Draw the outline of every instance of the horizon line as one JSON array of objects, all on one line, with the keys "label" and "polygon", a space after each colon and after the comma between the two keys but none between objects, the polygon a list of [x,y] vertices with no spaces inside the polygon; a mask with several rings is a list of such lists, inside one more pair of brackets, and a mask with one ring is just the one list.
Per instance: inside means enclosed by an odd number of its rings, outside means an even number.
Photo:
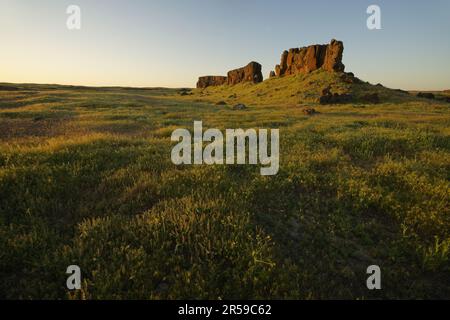
[{"label": "horizon line", "polygon": [[[186,86],[179,86],[175,87],[165,86],[141,86],[119,85],[109,85],[105,84],[99,85],[84,84],[66,83],[49,83],[27,82],[8,82],[0,81],[0,85],[47,85],[60,86],[73,87],[96,88],[100,89],[103,88],[119,88],[142,89],[185,89],[183,88],[192,89],[196,89],[196,87]],[[426,91],[433,92],[441,92],[450,91],[450,88],[446,89],[424,89],[416,88],[412,89],[400,88],[393,88],[385,86],[381,83],[385,88],[393,90],[404,90],[410,92]],[[363,80],[361,81],[366,82],[372,85],[377,85]],[[268,78],[262,80],[263,82],[270,79]]]}]

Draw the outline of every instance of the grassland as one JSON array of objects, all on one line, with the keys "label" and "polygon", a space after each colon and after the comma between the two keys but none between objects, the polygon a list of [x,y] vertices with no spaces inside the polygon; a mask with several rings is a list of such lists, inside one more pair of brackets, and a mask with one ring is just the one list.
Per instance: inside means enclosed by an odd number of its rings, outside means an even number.
[{"label": "grassland", "polygon": [[[124,299],[207,298],[371,299],[386,298],[450,298],[450,104],[438,101],[419,99],[401,92],[366,84],[352,85],[340,82],[325,73],[317,72],[308,78],[294,77],[271,79],[260,84],[194,90],[191,95],[182,96],[174,89],[91,88],[44,85],[1,85],[0,91],[0,298]],[[258,166],[174,166],[170,159],[172,131],[178,127],[192,129],[193,120],[202,120],[204,128],[280,128],[280,170],[276,176],[261,177]],[[333,92],[350,92],[356,96],[369,92],[378,92],[383,101],[379,104],[318,105],[317,94],[325,85],[332,85]],[[80,265],[83,273],[82,290],[69,293],[66,288],[66,267],[72,264]],[[373,264],[380,265],[382,272],[382,290],[370,291],[366,289],[366,267]],[[313,116],[303,115],[302,106],[314,107],[320,113]],[[233,110],[231,106],[239,101],[248,105],[247,110]],[[215,105],[223,99],[228,105]]]}]

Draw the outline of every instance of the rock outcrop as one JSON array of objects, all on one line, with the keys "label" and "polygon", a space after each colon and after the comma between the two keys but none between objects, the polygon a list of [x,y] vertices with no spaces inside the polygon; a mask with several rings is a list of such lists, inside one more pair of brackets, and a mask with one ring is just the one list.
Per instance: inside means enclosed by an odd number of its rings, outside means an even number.
[{"label": "rock outcrop", "polygon": [[203,77],[199,77],[199,79],[197,83],[197,88],[205,88],[211,86],[217,86],[222,85],[227,83],[227,77],[223,76],[201,76]]},{"label": "rock outcrop", "polygon": [[276,76],[282,76],[302,73],[306,74],[321,68],[328,71],[343,72],[345,68],[342,62],[342,59],[344,47],[342,42],[334,39],[327,45],[315,45],[299,48],[293,48],[288,51],[284,51],[281,57],[281,61],[279,65],[276,65],[275,70]]},{"label": "rock outcrop", "polygon": [[[306,74],[321,68],[321,69],[332,72],[343,72],[345,68],[342,61],[344,47],[342,42],[334,39],[328,45],[315,45],[299,48],[293,48],[288,51],[284,51],[282,55],[280,64],[275,66],[275,71],[270,72],[269,78],[277,77],[302,73]],[[263,82],[262,67],[259,63],[253,61],[244,67],[232,70],[228,72],[227,77],[223,76],[208,76],[200,77],[197,84],[197,88],[205,88],[211,86],[217,86],[225,84],[232,85],[245,82],[258,83]],[[355,83],[359,80],[350,73],[344,75],[344,81],[351,83]]]},{"label": "rock outcrop", "polygon": [[343,82],[353,84],[358,83],[362,83],[362,82],[359,78],[355,77],[353,73],[350,72],[346,73],[345,72],[341,74],[340,78]]},{"label": "rock outcrop", "polygon": [[258,63],[253,61],[244,67],[232,70],[228,72],[227,76],[205,76],[199,77],[197,84],[197,88],[206,88],[210,86],[219,86],[225,84],[234,85],[240,83],[247,82],[258,83],[263,81],[263,76],[261,71],[263,67]]},{"label": "rock outcrop", "polygon": [[332,94],[331,89],[332,88],[328,87],[322,90],[322,94],[319,99],[320,104],[342,104],[349,103],[353,100],[353,96],[350,94],[342,93],[344,94],[333,93]]},{"label": "rock outcrop", "polygon": [[229,71],[227,75],[227,82],[229,85],[233,85],[244,82],[248,82],[257,83],[262,82],[263,78],[261,70],[262,66],[258,63],[253,61],[244,67]]}]

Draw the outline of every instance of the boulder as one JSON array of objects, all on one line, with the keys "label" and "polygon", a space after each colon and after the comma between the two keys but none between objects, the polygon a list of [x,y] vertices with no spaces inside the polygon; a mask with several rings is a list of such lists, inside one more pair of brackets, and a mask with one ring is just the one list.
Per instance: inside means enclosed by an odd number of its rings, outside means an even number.
[{"label": "boulder", "polygon": [[276,77],[276,75],[275,71],[270,71],[269,75],[269,79],[270,78]]},{"label": "boulder", "polygon": [[325,88],[322,90],[322,96],[327,96],[332,95],[331,91],[331,87],[329,86]]},{"label": "boulder", "polygon": [[275,74],[278,76],[282,76],[302,73],[306,74],[321,68],[328,71],[335,72],[343,72],[345,68],[342,62],[342,58],[344,47],[342,42],[334,39],[327,45],[315,45],[299,48],[293,48],[283,52],[281,58],[280,64],[275,66]]},{"label": "boulder", "polygon": [[180,90],[179,93],[181,96],[184,96],[192,94],[191,90],[189,89],[184,88]]},{"label": "boulder", "polygon": [[344,82],[352,84],[359,83],[362,81],[359,78],[355,77],[353,73],[349,72],[350,73],[342,73],[342,76],[341,74],[340,79]]},{"label": "boulder", "polygon": [[318,113],[314,108],[306,107],[307,108],[303,108],[302,111],[304,114],[310,116]]},{"label": "boulder", "polygon": [[232,70],[228,72],[227,77],[227,83],[230,85],[234,85],[240,83],[246,82],[259,83],[263,81],[262,71],[261,73],[262,66],[258,63],[253,61],[244,67]]},{"label": "boulder", "polygon": [[199,79],[197,83],[197,88],[205,88],[211,86],[217,86],[222,85],[227,83],[227,77],[223,76],[201,76],[203,77],[199,77]]},{"label": "boulder", "polygon": [[332,93],[330,87],[326,87],[326,88],[322,90],[322,94],[319,99],[319,103],[322,104],[332,104],[349,103],[353,100],[353,96],[350,94],[343,93],[345,94]]},{"label": "boulder", "polygon": [[233,110],[243,110],[247,108],[246,105],[240,103],[238,104],[237,104],[233,106]]}]

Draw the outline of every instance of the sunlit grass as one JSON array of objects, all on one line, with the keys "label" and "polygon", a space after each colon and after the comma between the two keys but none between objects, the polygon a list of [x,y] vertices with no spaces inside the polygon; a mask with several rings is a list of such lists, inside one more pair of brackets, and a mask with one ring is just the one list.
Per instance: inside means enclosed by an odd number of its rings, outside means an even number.
[{"label": "sunlit grass", "polygon": [[[310,78],[300,76],[269,80],[257,85],[243,85],[195,90],[192,95],[182,96],[174,89],[75,88],[29,85],[16,92],[0,92],[0,295],[4,298],[397,298],[449,298],[450,188],[450,109],[447,103],[422,99],[366,84],[351,87],[326,73],[316,72]],[[280,128],[280,171],[276,176],[263,177],[256,166],[174,166],[170,160],[170,133],[177,128],[193,129],[193,120],[203,120],[203,128]],[[376,90],[382,98],[381,104],[318,105],[317,96],[326,85],[331,85],[334,93],[351,91],[355,96]],[[78,264],[83,272],[83,289],[70,295],[65,288],[66,266]],[[383,291],[369,292],[365,286],[366,268],[372,264],[380,265],[383,273]],[[320,114],[306,117],[301,110],[304,105],[313,106]],[[239,102],[249,106],[246,110],[234,111],[232,105]],[[227,106],[215,105],[220,100],[227,101]]]}]

